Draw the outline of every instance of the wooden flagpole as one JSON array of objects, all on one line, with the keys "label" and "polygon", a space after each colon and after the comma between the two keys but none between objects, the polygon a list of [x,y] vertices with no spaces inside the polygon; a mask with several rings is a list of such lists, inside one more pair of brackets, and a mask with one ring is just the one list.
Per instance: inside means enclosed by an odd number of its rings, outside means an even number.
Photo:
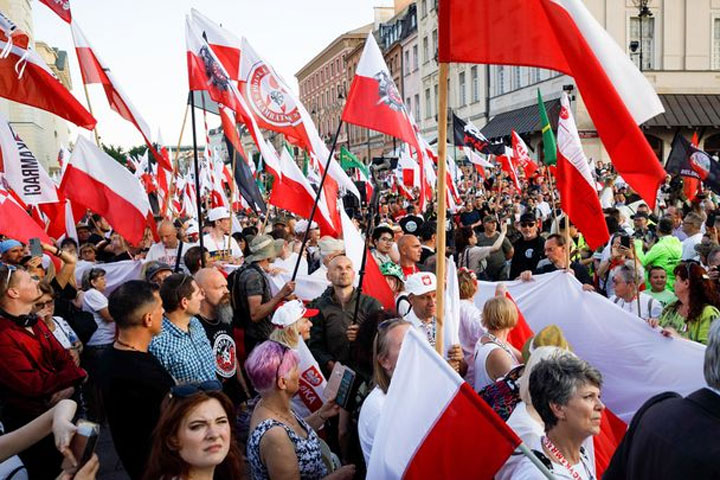
[{"label": "wooden flagpole", "polygon": [[[83,78],[82,82],[83,84],[84,92],[88,106],[88,110],[90,114],[94,117],[93,109],[92,108],[87,87]],[[94,135],[97,146],[102,149],[99,139],[99,135],[97,129],[97,123],[93,131]],[[74,45],[77,45],[77,41],[76,41],[73,28],[71,29],[71,33],[73,40]],[[77,62],[81,63],[79,57]],[[77,48],[76,51],[77,53]]]},{"label": "wooden flagpole", "polygon": [[443,353],[443,330],[445,299],[444,295],[445,289],[446,265],[446,236],[445,232],[446,214],[446,165],[447,143],[447,95],[448,63],[439,63],[439,70],[438,128],[437,196],[436,275],[437,279],[436,298],[437,305],[436,322],[436,331],[435,348],[442,357]]},{"label": "wooden flagpole", "polygon": [[177,186],[176,185],[176,179],[179,172],[179,161],[180,149],[185,128],[189,110],[191,104],[187,103],[182,123],[177,146],[174,157],[173,162],[174,171],[169,190],[168,197],[169,197],[165,204],[163,215],[163,217],[167,218],[167,211],[171,202],[175,195]]},{"label": "wooden flagpole", "polygon": [[[190,105],[192,125],[193,149],[194,172],[196,192],[197,218],[199,234],[199,244],[201,251],[204,249],[202,211],[202,204],[199,180],[199,163],[197,149],[196,128],[194,91],[190,90]],[[204,255],[201,255],[201,267],[205,268],[206,264]],[[204,97],[202,97],[203,101],[203,110],[204,108]]]}]

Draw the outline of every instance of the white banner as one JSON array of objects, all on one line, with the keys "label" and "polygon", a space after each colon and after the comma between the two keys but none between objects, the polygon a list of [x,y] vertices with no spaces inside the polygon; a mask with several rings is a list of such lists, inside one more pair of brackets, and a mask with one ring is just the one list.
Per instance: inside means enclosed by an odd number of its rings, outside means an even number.
[{"label": "white banner", "polygon": [[324,392],[327,383],[317,362],[302,338],[300,338],[296,352],[299,358],[299,363],[298,367],[300,372],[298,393],[292,398],[292,405],[295,412],[302,417],[304,417],[318,410],[325,401]]},{"label": "white banner", "polygon": [[26,205],[35,205],[58,202],[57,190],[55,184],[22,139],[13,131],[6,118],[0,113],[0,147],[2,151],[2,159],[4,175],[8,185],[22,200]]},{"label": "white banner", "polygon": [[[628,424],[638,408],[652,396],[665,391],[672,391],[685,395],[705,386],[703,371],[705,346],[685,339],[673,339],[662,336],[659,329],[653,329],[643,320],[623,310],[601,295],[583,291],[579,282],[570,273],[554,272],[549,274],[534,276],[531,282],[516,281],[507,283],[508,289],[532,330],[536,332],[551,324],[560,326],[574,353],[601,371],[604,381],[602,392],[603,400],[618,417]],[[485,301],[495,294],[496,283],[479,282],[479,291],[475,298],[476,305],[481,309]]]},{"label": "white banner", "polygon": [[106,273],[106,289],[103,295],[109,296],[112,291],[122,284],[130,280],[134,280],[143,279],[141,273],[143,262],[139,260],[125,260],[123,261],[107,263],[92,263],[84,261],[78,261],[75,273],[77,285],[81,286],[82,277],[83,273],[91,268],[98,268],[103,269]]}]

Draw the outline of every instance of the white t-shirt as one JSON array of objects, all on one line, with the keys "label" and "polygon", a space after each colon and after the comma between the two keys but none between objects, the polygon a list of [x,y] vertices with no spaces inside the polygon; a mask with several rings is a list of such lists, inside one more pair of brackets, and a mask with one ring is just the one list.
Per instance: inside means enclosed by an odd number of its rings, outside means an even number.
[{"label": "white t-shirt", "polygon": [[[211,234],[206,234],[203,238],[203,245],[208,251],[211,257],[221,257],[223,252],[227,251],[228,240],[228,236],[225,235],[221,245],[216,240],[212,238]],[[234,238],[230,238],[230,244],[231,256],[235,258],[242,258],[243,255],[242,251]]]},{"label": "white t-shirt", "polygon": [[698,232],[682,241],[682,260],[700,260],[699,254],[695,250],[695,245],[700,244],[703,236],[702,232]]},{"label": "white t-shirt", "polygon": [[98,328],[93,334],[87,343],[88,346],[94,346],[107,345],[113,343],[115,338],[116,328],[114,322],[108,322],[103,319],[99,312],[101,310],[108,307],[108,299],[99,291],[93,288],[84,292],[82,308],[86,312],[92,313]]},{"label": "white t-shirt", "polygon": [[639,292],[640,302],[640,314],[638,314],[638,303],[637,299],[627,302],[623,299],[614,295],[608,299],[624,310],[645,320],[652,318],[659,318],[663,309],[662,303],[650,295],[643,292]]},{"label": "white t-shirt", "polygon": [[460,344],[463,351],[463,356],[468,368],[465,379],[473,388],[475,379],[474,375],[475,367],[473,357],[475,351],[475,347],[480,337],[486,331],[481,323],[482,319],[482,314],[470,299],[464,299],[460,301],[460,306],[459,310],[460,314],[459,335]]},{"label": "white t-shirt", "polygon": [[377,430],[381,413],[386,399],[386,395],[379,387],[375,387],[366,398],[361,408],[358,423],[358,433],[360,442],[366,465],[369,465],[370,457],[375,434]]},{"label": "white t-shirt", "polygon": [[[544,434],[544,426],[532,417],[529,414],[525,403],[521,401],[516,406],[506,423],[526,444],[537,443]],[[521,465],[525,455],[512,454],[506,462],[495,475],[495,480],[512,480],[519,465]]]},{"label": "white t-shirt", "polygon": [[[179,245],[174,248],[168,248],[161,242],[152,245],[149,250],[145,258],[145,262],[153,261],[157,261],[165,263],[174,269],[177,259]],[[193,245],[185,243],[182,248],[181,255],[184,255]],[[180,265],[183,265],[182,260]]]},{"label": "white t-shirt", "polygon": [[78,340],[77,335],[72,328],[62,317],[54,316],[53,319],[55,323],[55,329],[52,333],[61,345],[66,349],[71,349],[74,342]]},{"label": "white t-shirt", "polygon": [[[551,459],[552,463],[551,473],[559,480],[592,480],[597,479],[594,460],[586,448],[587,440],[583,445],[583,449],[581,452],[581,461],[571,467],[578,477],[573,476],[571,472],[565,467],[556,462]],[[527,457],[522,456],[512,477],[513,480],[546,480],[545,476]],[[529,448],[547,455],[543,449],[541,438],[533,442],[527,444]]]}]

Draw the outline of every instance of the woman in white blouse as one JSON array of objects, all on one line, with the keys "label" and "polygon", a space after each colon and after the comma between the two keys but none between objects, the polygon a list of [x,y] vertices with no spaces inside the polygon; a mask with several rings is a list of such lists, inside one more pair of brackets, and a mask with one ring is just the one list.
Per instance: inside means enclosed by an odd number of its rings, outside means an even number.
[{"label": "woman in white blouse", "polygon": [[38,284],[42,296],[36,300],[34,312],[46,325],[58,341],[70,354],[77,366],[80,362],[80,354],[82,350],[82,344],[77,335],[70,325],[61,317],[54,315],[55,304],[54,303],[54,291],[52,286],[48,283],[44,281]]}]

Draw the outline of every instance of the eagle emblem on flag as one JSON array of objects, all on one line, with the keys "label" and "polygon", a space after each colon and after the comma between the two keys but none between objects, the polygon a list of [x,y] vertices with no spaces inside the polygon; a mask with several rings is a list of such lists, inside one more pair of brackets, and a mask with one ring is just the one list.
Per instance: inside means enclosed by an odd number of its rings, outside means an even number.
[{"label": "eagle emblem on flag", "polygon": [[205,68],[205,73],[212,87],[222,91],[227,91],[230,89],[229,82],[229,77],[224,72],[222,67],[215,59],[208,46],[206,44],[200,48],[199,55]]},{"label": "eagle emblem on flag", "polygon": [[400,95],[392,79],[386,71],[380,71],[373,76],[378,82],[378,92],[379,100],[377,104],[383,103],[388,106],[392,110],[405,113],[406,112],[404,104]]}]

